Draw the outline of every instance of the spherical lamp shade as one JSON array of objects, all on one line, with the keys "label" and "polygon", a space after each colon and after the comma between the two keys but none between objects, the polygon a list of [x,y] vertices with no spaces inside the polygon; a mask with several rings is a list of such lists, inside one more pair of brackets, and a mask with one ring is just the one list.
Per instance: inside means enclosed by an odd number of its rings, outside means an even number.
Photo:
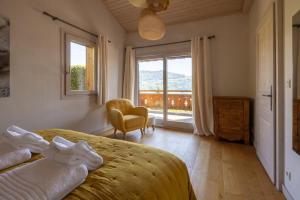
[{"label": "spherical lamp shade", "polygon": [[154,12],[148,9],[144,9],[140,17],[138,26],[139,34],[143,39],[150,40],[158,40],[164,37],[164,36],[166,32],[165,24],[163,22]]},{"label": "spherical lamp shade", "polygon": [[140,8],[147,8],[148,6],[147,0],[129,0],[130,3],[134,6]]}]

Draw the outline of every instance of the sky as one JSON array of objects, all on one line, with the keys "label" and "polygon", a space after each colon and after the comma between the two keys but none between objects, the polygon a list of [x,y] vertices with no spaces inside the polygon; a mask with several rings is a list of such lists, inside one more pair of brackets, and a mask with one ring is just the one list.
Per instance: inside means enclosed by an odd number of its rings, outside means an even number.
[{"label": "sky", "polygon": [[70,54],[71,58],[71,66],[76,65],[84,65],[85,67],[86,63],[86,47],[82,45],[75,43],[71,42],[71,56]]},{"label": "sky", "polygon": [[[168,59],[167,62],[167,66],[168,72],[176,73],[179,74],[183,74],[187,76],[192,76],[192,67],[191,58],[180,58],[176,59]],[[144,71],[162,71],[163,69],[163,60],[155,60],[151,61],[140,61],[139,64],[139,70]]]}]

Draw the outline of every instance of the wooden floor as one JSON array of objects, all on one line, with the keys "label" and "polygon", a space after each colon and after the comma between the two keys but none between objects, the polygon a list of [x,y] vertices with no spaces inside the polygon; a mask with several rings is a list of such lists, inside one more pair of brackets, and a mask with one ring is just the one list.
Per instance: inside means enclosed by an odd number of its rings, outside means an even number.
[{"label": "wooden floor", "polygon": [[[280,200],[285,199],[281,193],[277,192],[274,186],[270,181],[257,158],[253,147],[244,145],[217,141],[213,138],[201,137],[188,133],[162,129],[156,129],[153,133],[152,129],[148,129],[147,133],[142,138],[138,131],[127,133],[126,140],[141,143],[162,149],[172,153],[176,155],[185,162],[188,168],[194,190],[198,200]],[[122,134],[118,133],[116,139],[123,139]],[[110,132],[108,137],[115,137]]]}]

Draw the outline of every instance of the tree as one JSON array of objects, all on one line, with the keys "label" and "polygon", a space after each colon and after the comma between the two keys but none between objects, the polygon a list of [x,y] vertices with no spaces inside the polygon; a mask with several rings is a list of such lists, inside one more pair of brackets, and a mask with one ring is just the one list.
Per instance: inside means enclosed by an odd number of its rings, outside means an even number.
[{"label": "tree", "polygon": [[71,89],[74,90],[87,90],[86,77],[86,70],[84,66],[80,65],[74,65],[72,66],[71,67]]}]

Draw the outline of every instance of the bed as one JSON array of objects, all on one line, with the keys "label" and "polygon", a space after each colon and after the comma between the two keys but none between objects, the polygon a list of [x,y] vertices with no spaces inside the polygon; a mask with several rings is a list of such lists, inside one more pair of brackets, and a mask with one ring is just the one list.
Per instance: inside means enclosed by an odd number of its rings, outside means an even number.
[{"label": "bed", "polygon": [[[94,136],[74,131],[58,129],[53,129],[49,130],[35,131],[49,141],[55,136],[61,136],[74,142],[81,140],[86,140],[104,159],[104,164],[97,170],[90,172],[85,182],[69,194],[65,199],[78,200],[86,199],[91,200],[95,199],[112,200],[133,200],[137,199],[152,200],[158,199],[163,200],[196,200],[185,164],[175,156],[166,152],[139,144],[116,140],[98,136]],[[34,155],[31,160],[33,161],[41,158],[41,155]]]}]

